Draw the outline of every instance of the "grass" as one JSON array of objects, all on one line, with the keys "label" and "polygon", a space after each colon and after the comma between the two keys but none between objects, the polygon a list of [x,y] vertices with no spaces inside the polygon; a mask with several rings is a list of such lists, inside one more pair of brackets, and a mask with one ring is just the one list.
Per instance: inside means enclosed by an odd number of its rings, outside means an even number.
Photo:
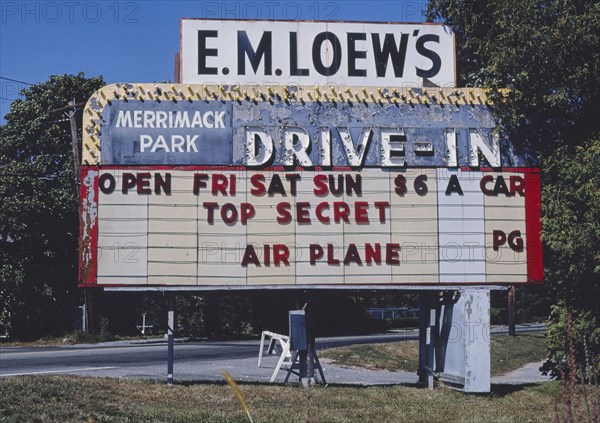
[{"label": "grass", "polygon": [[27,341],[29,342],[21,341],[13,341],[4,339],[0,341],[0,347],[30,347],[34,348],[37,347],[58,346],[69,345],[70,343],[67,338],[46,337],[33,341]]},{"label": "grass", "polygon": [[21,347],[26,348],[47,347],[71,345],[82,344],[94,344],[103,342],[150,339],[157,339],[162,337],[162,335],[149,335],[127,336],[113,335],[107,334],[103,335],[97,334],[90,334],[78,331],[63,337],[47,337],[32,341],[20,341],[0,340],[0,347]]},{"label": "grass", "polygon": [[[414,372],[418,371],[418,341],[408,340],[403,342],[363,345],[359,345],[330,349],[319,352],[319,356],[329,360],[337,365],[352,367],[363,367],[373,369],[396,371],[400,370]],[[543,360],[546,356],[546,350],[545,337],[543,333],[533,333],[531,334],[524,334],[513,337],[503,334],[491,336],[491,369],[493,375],[500,375],[515,370],[528,363]]]},{"label": "grass", "polygon": [[396,371],[400,370],[416,372],[418,368],[418,341],[410,340],[405,341],[389,343],[358,345],[328,349],[318,352],[320,358],[330,361],[337,365],[348,367],[361,367],[376,370],[383,370]]},{"label": "grass", "polygon": [[[402,386],[376,387],[346,387],[338,386],[318,387],[308,390],[293,386],[242,384],[241,389],[248,402],[254,422],[284,422],[307,421],[340,422],[481,422],[516,422],[520,421],[543,422],[552,421],[553,399],[560,396],[561,388],[558,382],[522,387],[495,386],[490,395],[470,395],[444,388],[433,390]],[[0,422],[182,422],[240,422],[249,421],[227,384],[181,384],[170,386],[157,382],[70,376],[25,376],[0,379]]]},{"label": "grass", "polygon": [[530,362],[538,362],[547,358],[547,353],[545,333],[536,333],[524,334],[514,337],[507,335],[492,335],[490,348],[491,352],[491,367],[493,375],[501,375],[517,369]]}]

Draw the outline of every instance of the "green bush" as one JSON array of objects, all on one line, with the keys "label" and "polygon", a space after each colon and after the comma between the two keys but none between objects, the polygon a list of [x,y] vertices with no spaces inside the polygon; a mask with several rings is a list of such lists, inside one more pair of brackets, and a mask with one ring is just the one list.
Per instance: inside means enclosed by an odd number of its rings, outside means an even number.
[{"label": "green bush", "polygon": [[116,340],[117,338],[109,329],[109,320],[106,318],[101,318],[99,322],[100,329],[99,333],[88,332],[79,330],[76,331],[66,338],[67,342],[78,344],[83,343],[89,343],[108,342]]},{"label": "green bush", "polygon": [[542,367],[544,374],[550,374],[557,379],[563,376],[569,378],[571,371],[575,371],[577,379],[584,382],[600,379],[600,322],[590,311],[571,310],[571,318],[567,308],[563,303],[552,307],[551,320],[547,332],[547,342],[549,358]]},{"label": "green bush", "polygon": [[506,308],[496,308],[492,307],[491,309],[490,307],[490,320],[491,324],[507,324],[508,320],[508,309]]}]

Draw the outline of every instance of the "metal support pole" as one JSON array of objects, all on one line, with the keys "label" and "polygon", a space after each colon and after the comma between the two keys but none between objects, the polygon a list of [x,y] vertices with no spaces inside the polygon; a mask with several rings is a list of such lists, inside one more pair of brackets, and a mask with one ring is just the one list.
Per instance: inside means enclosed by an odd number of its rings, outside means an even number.
[{"label": "metal support pole", "polygon": [[95,333],[94,305],[94,301],[93,297],[94,291],[92,288],[84,288],[84,300],[85,320],[84,331],[86,332]]},{"label": "metal support pole", "polygon": [[174,331],[175,323],[174,300],[174,296],[171,292],[168,295],[168,325],[167,332],[168,342],[167,365],[167,384],[172,386],[173,382],[173,373],[174,351]]},{"label": "metal support pole", "polygon": [[429,389],[433,389],[434,381],[433,374],[435,363],[435,343],[437,339],[435,331],[436,329],[436,310],[434,304],[435,294],[428,292],[424,292],[420,294],[419,311],[419,369],[418,373],[420,382],[426,384]]},{"label": "metal support pole", "polygon": [[79,307],[80,308],[82,312],[82,317],[81,315],[82,320],[82,324],[81,329],[84,333],[88,331],[87,324],[86,314],[87,316],[86,304],[84,303],[85,304]]},{"label": "metal support pole", "polygon": [[516,299],[516,290],[515,285],[510,285],[508,291],[508,332],[510,336],[516,336],[516,307],[515,303]]}]

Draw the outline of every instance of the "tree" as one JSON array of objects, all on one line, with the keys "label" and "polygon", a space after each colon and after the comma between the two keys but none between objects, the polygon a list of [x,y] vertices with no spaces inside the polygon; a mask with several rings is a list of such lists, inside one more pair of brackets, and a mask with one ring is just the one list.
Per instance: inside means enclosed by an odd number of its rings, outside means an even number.
[{"label": "tree", "polygon": [[513,135],[513,140],[521,139],[544,156],[560,146],[578,146],[599,131],[600,101],[600,37],[596,36],[600,23],[600,3],[592,0],[525,0],[514,2],[499,0],[429,0],[427,18],[431,21],[441,21],[453,27],[456,35],[458,86],[478,86],[510,89],[508,102],[497,110],[502,122]]},{"label": "tree", "polygon": [[[576,148],[574,154],[565,154],[565,149],[559,149],[544,160],[543,164],[549,183],[543,188],[543,217],[544,239],[546,246],[546,276],[558,301],[552,311],[553,324],[547,334],[550,359],[545,368],[556,375],[559,366],[568,362],[568,336],[574,344],[577,362],[586,365],[588,374],[592,372],[596,377],[600,376],[600,286],[600,136]],[[569,310],[572,314],[573,328],[569,336],[567,329],[567,317]]]},{"label": "tree", "polygon": [[550,369],[567,356],[566,308],[571,312],[576,330],[572,331],[577,349],[600,352],[600,333],[585,331],[600,322],[600,308],[597,299],[600,295],[600,146],[600,38],[596,35],[600,24],[600,3],[592,0],[522,0],[518,2],[466,0],[429,0],[427,16],[430,21],[441,21],[453,27],[456,35],[458,78],[459,85],[510,88],[508,99],[496,108],[497,118],[506,128],[513,140],[521,140],[536,151],[542,166],[543,237],[545,250],[545,287],[554,304],[549,339]]},{"label": "tree", "polygon": [[[77,75],[51,76],[49,80],[22,90],[23,99],[15,100],[5,118],[7,123],[0,127],[0,229],[0,325],[9,326],[13,334],[21,338],[37,338],[48,335],[61,335],[63,323],[73,320],[73,309],[82,296],[77,286],[78,200],[69,123],[64,114],[51,111],[67,106],[68,101],[84,102],[105,83],[101,77],[87,78],[81,73]],[[81,123],[81,110],[76,116]]]}]

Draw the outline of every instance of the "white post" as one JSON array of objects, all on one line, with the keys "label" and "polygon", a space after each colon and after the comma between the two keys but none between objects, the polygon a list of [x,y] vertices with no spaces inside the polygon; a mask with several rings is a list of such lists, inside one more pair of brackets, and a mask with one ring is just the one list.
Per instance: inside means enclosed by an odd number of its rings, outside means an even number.
[{"label": "white post", "polygon": [[79,307],[82,311],[82,330],[83,332],[87,332],[87,321],[86,317],[87,315],[86,304],[83,305]]},{"label": "white post", "polygon": [[460,388],[465,392],[490,392],[491,384],[490,355],[490,289],[465,288],[460,290],[460,298],[446,298],[443,305],[440,320],[441,335],[437,346],[439,358],[436,363],[436,368],[440,375],[440,380]]},{"label": "white post", "polygon": [[167,366],[167,384],[172,385],[173,383],[173,372],[174,350],[174,331],[175,323],[174,300],[174,296],[171,292],[168,295],[168,324],[167,333],[168,337]]},{"label": "white post", "polygon": [[490,339],[490,291],[481,289],[479,290],[466,290],[462,293],[465,298],[465,308],[464,312],[465,322],[465,327],[469,329],[465,342],[465,377],[464,392],[490,392],[491,386]]},{"label": "white post", "polygon": [[421,381],[431,388],[433,372],[439,375],[440,380],[465,392],[481,393],[490,392],[491,384],[490,357],[490,289],[470,287],[452,291],[446,291],[441,299],[436,291],[421,294],[420,312],[419,371]]}]

